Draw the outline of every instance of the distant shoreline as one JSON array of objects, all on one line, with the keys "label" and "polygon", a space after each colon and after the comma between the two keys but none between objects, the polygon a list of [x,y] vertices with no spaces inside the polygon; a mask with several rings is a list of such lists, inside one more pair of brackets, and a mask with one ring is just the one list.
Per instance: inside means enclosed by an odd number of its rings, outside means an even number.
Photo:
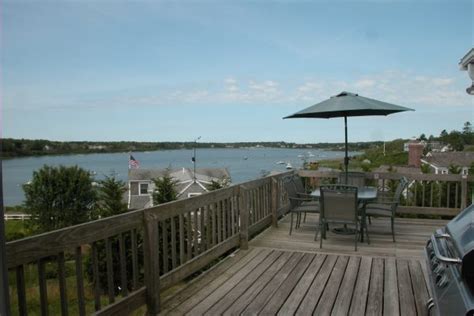
[{"label": "distant shoreline", "polygon": [[[105,142],[76,141],[70,142],[64,142],[44,140],[14,139],[2,139],[2,159],[63,155],[111,153],[145,152],[149,151],[170,150],[189,150],[194,148],[203,149],[220,149],[269,148],[303,149],[306,150],[317,149],[329,151],[339,151],[343,150],[344,143],[309,143],[301,144],[285,142],[281,141],[277,142],[234,142],[220,143],[214,142],[210,143],[200,142],[131,142],[127,141]],[[362,151],[374,145],[379,145],[383,142],[356,142],[358,143],[348,143],[349,151]]]}]

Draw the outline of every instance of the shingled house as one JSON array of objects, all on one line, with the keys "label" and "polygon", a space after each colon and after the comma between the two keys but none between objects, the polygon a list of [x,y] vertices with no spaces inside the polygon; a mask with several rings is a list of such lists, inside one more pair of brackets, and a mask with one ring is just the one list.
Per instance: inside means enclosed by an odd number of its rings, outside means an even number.
[{"label": "shingled house", "polygon": [[213,181],[222,183],[230,181],[230,175],[226,168],[206,168],[196,169],[195,180],[194,178],[193,169],[186,168],[172,170],[166,169],[129,169],[128,178],[128,209],[140,209],[153,206],[152,193],[155,189],[153,179],[162,177],[168,173],[177,183],[175,188],[178,193],[178,199],[183,199],[208,192],[207,186]]},{"label": "shingled house", "polygon": [[461,174],[467,175],[469,173],[469,169],[474,162],[474,152],[443,152],[445,153],[437,152],[430,152],[425,157],[421,158],[421,162],[430,166],[435,174],[448,174],[450,165],[457,166],[461,167]]}]

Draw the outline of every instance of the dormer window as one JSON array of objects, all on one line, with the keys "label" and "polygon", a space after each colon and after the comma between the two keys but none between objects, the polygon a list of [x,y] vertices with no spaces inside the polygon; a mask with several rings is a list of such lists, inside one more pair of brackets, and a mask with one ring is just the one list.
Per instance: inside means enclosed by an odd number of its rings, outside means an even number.
[{"label": "dormer window", "polygon": [[145,195],[149,194],[148,190],[149,184],[147,183],[140,183],[140,195]]}]

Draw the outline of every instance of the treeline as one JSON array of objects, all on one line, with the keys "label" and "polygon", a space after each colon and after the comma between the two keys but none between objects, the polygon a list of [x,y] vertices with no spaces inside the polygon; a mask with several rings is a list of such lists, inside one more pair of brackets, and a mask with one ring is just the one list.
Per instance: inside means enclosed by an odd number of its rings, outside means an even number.
[{"label": "treeline", "polygon": [[[166,150],[179,149],[206,148],[240,148],[255,147],[278,148],[315,148],[329,150],[340,150],[345,145],[341,143],[300,144],[284,142],[241,142],[231,143],[201,142],[138,142],[128,141],[106,142],[75,141],[67,142],[55,141],[40,139],[35,140],[6,138],[2,140],[2,158],[15,157],[50,155],[73,154],[102,153],[127,152]],[[349,144],[349,150],[357,151],[367,149],[380,142],[362,142]]]}]

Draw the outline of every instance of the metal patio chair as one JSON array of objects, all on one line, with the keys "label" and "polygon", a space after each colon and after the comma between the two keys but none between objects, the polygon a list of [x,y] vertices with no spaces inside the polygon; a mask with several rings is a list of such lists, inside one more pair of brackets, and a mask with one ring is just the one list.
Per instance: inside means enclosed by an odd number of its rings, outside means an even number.
[{"label": "metal patio chair", "polygon": [[[320,191],[321,192],[320,201],[321,214],[319,224],[321,234],[320,243],[320,248],[322,248],[323,239],[326,238],[326,232],[327,224],[338,224],[351,225],[355,226],[355,249],[357,252],[357,241],[359,237],[360,229],[360,225],[358,211],[357,187],[345,185],[329,185],[327,186],[321,186]],[[317,239],[318,231],[316,231],[315,240]]]},{"label": "metal patio chair", "polygon": [[[369,223],[371,223],[370,217],[385,217],[390,218],[391,222],[391,227],[393,242],[395,242],[394,221],[397,209],[400,202],[402,192],[408,184],[408,180],[406,177],[402,177],[397,187],[393,198],[388,200],[386,199],[374,202],[370,202],[365,205],[365,217],[369,219]],[[368,225],[365,225],[366,230]]]},{"label": "metal patio chair", "polygon": [[301,215],[308,213],[319,213],[319,204],[314,204],[318,201],[314,201],[311,197],[302,197],[298,196],[295,185],[290,181],[284,183],[285,190],[287,191],[288,197],[290,204],[290,226],[289,235],[291,235],[293,227],[293,217],[296,213],[296,219],[295,228],[299,227],[301,223]]}]

